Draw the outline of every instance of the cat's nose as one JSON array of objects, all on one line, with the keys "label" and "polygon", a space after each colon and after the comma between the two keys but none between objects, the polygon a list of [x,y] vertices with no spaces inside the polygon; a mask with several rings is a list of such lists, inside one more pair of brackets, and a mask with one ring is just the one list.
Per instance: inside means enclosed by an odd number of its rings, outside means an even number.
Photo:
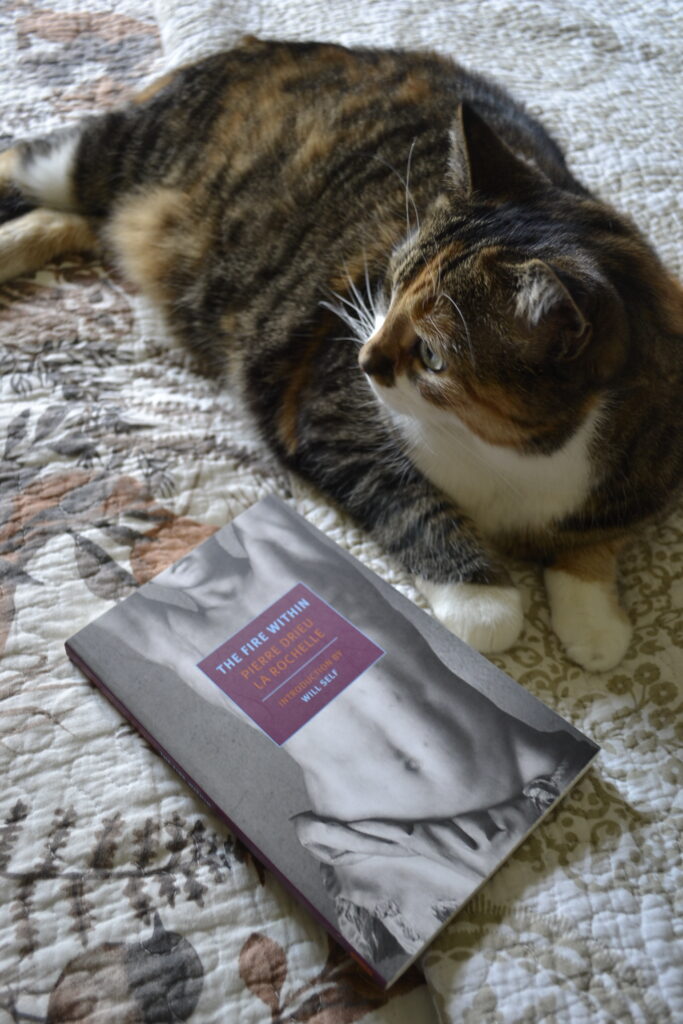
[{"label": "cat's nose", "polygon": [[363,372],[376,379],[380,383],[386,386],[391,386],[394,382],[394,369],[393,362],[376,343],[368,342],[361,349],[359,355],[359,364]]}]

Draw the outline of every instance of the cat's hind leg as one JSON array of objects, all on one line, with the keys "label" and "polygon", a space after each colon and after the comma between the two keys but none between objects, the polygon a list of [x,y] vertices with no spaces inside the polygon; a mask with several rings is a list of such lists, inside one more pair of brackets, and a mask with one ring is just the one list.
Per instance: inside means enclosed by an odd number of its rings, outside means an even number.
[{"label": "cat's hind leg", "polygon": [[545,579],[551,610],[552,625],[571,659],[589,671],[606,671],[617,665],[625,655],[631,639],[632,629],[630,622],[620,603],[617,588],[617,555],[624,541],[610,541],[569,550],[559,555],[552,566],[545,571]]},{"label": "cat's hind leg", "polygon": [[87,218],[80,215],[41,208],[37,208],[0,225],[0,283],[21,275],[34,272],[58,256],[80,252],[95,252],[98,248],[98,241]]},{"label": "cat's hind leg", "polygon": [[98,240],[87,218],[70,210],[70,182],[74,143],[69,135],[63,143],[27,159],[28,147],[16,147],[0,153],[0,282],[34,271],[59,255],[78,252],[92,252],[98,250]]}]

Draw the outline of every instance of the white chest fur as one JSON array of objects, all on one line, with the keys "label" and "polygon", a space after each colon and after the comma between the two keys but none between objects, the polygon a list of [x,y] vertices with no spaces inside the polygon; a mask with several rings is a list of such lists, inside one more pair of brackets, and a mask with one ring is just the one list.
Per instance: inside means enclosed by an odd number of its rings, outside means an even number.
[{"label": "white chest fur", "polygon": [[600,414],[594,410],[564,447],[551,455],[524,455],[506,447],[490,445],[474,434],[453,415],[431,410],[428,419],[418,421],[411,416],[394,413],[395,422],[406,439],[411,459],[429,479],[453,499],[475,522],[483,534],[494,535],[503,532],[543,528],[580,508],[590,489],[592,473],[588,450]]}]

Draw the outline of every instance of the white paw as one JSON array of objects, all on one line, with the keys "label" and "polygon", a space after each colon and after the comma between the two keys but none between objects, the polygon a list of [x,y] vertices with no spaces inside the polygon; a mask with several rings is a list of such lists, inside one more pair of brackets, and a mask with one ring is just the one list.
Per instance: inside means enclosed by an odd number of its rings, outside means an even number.
[{"label": "white paw", "polygon": [[544,575],[550,603],[553,628],[562,642],[570,658],[584,668],[593,671],[605,671],[614,667],[622,660],[629,646],[632,634],[632,627],[624,611],[619,604],[614,585],[603,582],[585,581],[560,570],[548,569]]},{"label": "white paw", "polygon": [[465,583],[436,583],[418,579],[416,585],[428,600],[436,617],[451,631],[467,643],[483,653],[497,653],[505,650],[515,642],[521,633],[523,622],[523,614],[520,593],[512,586],[500,586]]}]

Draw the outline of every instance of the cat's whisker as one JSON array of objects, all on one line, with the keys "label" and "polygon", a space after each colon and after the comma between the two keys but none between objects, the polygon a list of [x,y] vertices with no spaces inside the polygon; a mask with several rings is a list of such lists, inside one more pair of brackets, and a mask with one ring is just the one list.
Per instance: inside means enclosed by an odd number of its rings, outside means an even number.
[{"label": "cat's whisker", "polygon": [[415,218],[417,231],[419,231],[421,226],[416,204],[410,190],[410,177],[412,157],[417,138],[413,138],[408,157],[407,164],[405,182],[405,198],[406,222],[410,227],[409,212],[409,200],[412,205]]},{"label": "cat's whisker", "polygon": [[319,303],[322,307],[327,309],[341,319],[356,335],[358,341],[358,336],[357,332],[359,327],[358,321],[343,307],[323,300]]},{"label": "cat's whisker", "polygon": [[335,340],[342,341],[347,341],[352,342],[358,345],[360,347],[365,343],[356,335],[348,335],[344,336],[340,335],[335,335]]},{"label": "cat's whisker", "polygon": [[[412,235],[420,230],[420,223],[419,216],[415,202],[406,180],[400,172],[391,164],[375,154],[373,158],[386,167],[396,175],[404,188],[406,199],[406,222],[407,234],[406,241]],[[408,201],[412,204],[416,224],[413,226],[410,221]],[[412,150],[417,140],[414,138],[408,160],[410,161]]]},{"label": "cat's whisker", "polygon": [[[355,311],[356,307],[349,299],[339,293],[335,292],[330,289],[330,293],[333,298],[347,306],[351,309]],[[320,303],[329,307],[330,304],[325,300]]]},{"label": "cat's whisker", "polygon": [[447,345],[449,339],[444,329],[440,326],[432,315],[425,318],[426,322],[429,324],[433,331],[434,335],[441,344]]},{"label": "cat's whisker", "polygon": [[369,317],[370,313],[364,303],[363,297],[352,278],[347,271],[347,279],[349,283],[349,288],[357,303],[356,308],[358,312]]},{"label": "cat's whisker", "polygon": [[371,309],[373,317],[373,322],[376,323],[379,314],[378,305],[380,294],[379,288],[373,295],[369,272],[367,259],[364,255],[364,275],[367,299]]},{"label": "cat's whisker", "polygon": [[476,369],[476,358],[468,325],[463,313],[459,306],[451,296],[444,292],[440,292],[439,298],[444,298],[451,303],[458,314],[462,323],[464,329],[468,347],[473,367]]},{"label": "cat's whisker", "polygon": [[338,292],[331,292],[334,301],[321,300],[320,305],[337,315],[351,330],[355,336],[354,341],[363,344],[374,331],[375,327],[375,316],[365,303],[362,295],[349,276],[350,290],[355,302]]},{"label": "cat's whisker", "polygon": [[435,270],[430,264],[426,257],[422,254],[422,259],[425,269],[425,270],[429,272],[430,281],[434,292],[438,292],[440,282],[438,276],[435,275]]},{"label": "cat's whisker", "polygon": [[[377,316],[377,311],[375,302],[370,293],[367,301],[349,275],[347,274],[351,291],[355,299],[357,304],[355,308],[360,320],[367,324],[372,334],[374,330]],[[369,287],[369,282],[367,276],[367,262],[366,265],[366,279],[367,287]]]},{"label": "cat's whisker", "polygon": [[364,253],[364,278],[365,282],[367,299],[371,306],[373,313],[376,313],[376,307],[374,298],[372,294],[368,267],[367,258]]},{"label": "cat's whisker", "polygon": [[352,305],[359,320],[365,323],[370,328],[371,334],[374,329],[377,316],[377,308],[376,301],[372,294],[367,265],[367,260],[364,258],[364,274],[367,296],[364,296],[361,291],[347,271],[347,279],[349,282],[349,289],[355,301]]}]

